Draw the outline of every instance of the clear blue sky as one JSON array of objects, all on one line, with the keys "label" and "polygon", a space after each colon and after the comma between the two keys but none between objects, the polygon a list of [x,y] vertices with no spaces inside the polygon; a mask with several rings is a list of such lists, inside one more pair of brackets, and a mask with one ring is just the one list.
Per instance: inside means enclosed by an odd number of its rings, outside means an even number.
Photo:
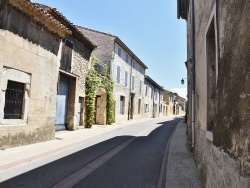
[{"label": "clear blue sky", "polygon": [[55,0],[32,0],[32,2],[36,2],[54,7],[65,16],[74,24],[101,31],[110,33],[119,37],[148,67],[146,74],[148,75],[160,85],[164,86],[165,89],[170,90],[174,88],[186,88],[186,83],[181,85],[180,81],[183,77],[186,78],[186,68],[184,63],[186,60],[186,25],[184,20],[177,20],[177,0],[149,0],[145,1],[141,0],[127,0],[123,1],[111,0]]}]

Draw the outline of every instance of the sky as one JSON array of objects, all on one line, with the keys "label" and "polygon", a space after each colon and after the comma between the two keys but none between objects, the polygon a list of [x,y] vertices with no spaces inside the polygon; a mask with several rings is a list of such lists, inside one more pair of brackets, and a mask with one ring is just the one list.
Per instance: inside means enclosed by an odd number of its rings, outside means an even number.
[{"label": "sky", "polygon": [[123,0],[125,1],[110,0],[30,0],[33,2],[44,4],[55,8],[74,24],[100,31],[110,33],[120,38],[143,63],[147,65],[146,75],[150,76],[155,81],[165,89],[176,92],[181,96],[186,98],[187,89],[186,80],[184,85],[181,85],[181,79],[186,77],[187,71],[184,63],[187,59],[186,52],[186,23],[183,19],[177,20],[177,0]]}]

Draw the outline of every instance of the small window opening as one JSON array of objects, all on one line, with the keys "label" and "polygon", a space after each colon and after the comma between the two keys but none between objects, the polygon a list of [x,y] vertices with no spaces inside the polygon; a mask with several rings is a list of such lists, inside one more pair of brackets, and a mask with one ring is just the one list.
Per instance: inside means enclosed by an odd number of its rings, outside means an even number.
[{"label": "small window opening", "polygon": [[4,119],[22,119],[23,112],[24,94],[24,83],[21,83],[9,80],[8,82],[6,91],[5,96],[5,100],[4,115]]}]

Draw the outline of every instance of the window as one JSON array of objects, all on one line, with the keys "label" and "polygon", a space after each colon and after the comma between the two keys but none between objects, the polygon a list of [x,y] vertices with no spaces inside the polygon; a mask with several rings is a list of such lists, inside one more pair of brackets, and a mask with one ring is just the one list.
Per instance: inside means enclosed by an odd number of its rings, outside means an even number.
[{"label": "window", "polygon": [[145,113],[149,112],[149,105],[147,104],[145,104]]},{"label": "window", "polygon": [[120,66],[117,66],[117,83],[120,83]]},{"label": "window", "polygon": [[155,93],[155,100],[159,99],[158,98],[158,93]]},{"label": "window", "polygon": [[140,114],[141,104],[141,99],[139,99],[138,102],[138,114]]},{"label": "window", "polygon": [[145,96],[148,96],[148,86],[146,86]]},{"label": "window", "polygon": [[144,68],[140,67],[140,73],[144,74],[143,73],[143,69]]},{"label": "window", "polygon": [[121,57],[122,55],[121,48],[118,48],[118,56]]},{"label": "window", "polygon": [[128,73],[129,72],[125,71],[125,87],[127,87],[128,83]]},{"label": "window", "polygon": [[61,59],[60,68],[66,71],[71,71],[71,67],[72,55],[73,43],[65,39],[64,38],[62,48],[62,52]]},{"label": "window", "polygon": [[127,53],[126,56],[126,63],[129,63],[129,57]]},{"label": "window", "polygon": [[133,61],[132,66],[135,70],[136,68],[136,63],[137,62]]},{"label": "window", "polygon": [[124,110],[125,98],[124,96],[120,96],[120,114],[124,114]]},{"label": "window", "polygon": [[7,87],[5,95],[5,100],[4,115],[4,119],[22,119],[23,112],[24,94],[24,84],[22,83],[11,81],[9,80],[7,84]]},{"label": "window", "polygon": [[132,87],[131,85],[132,90],[134,90],[135,82],[135,78],[136,77],[132,76],[132,83],[131,81]]},{"label": "window", "polygon": [[208,28],[206,38],[206,46],[207,70],[207,117],[207,130],[212,132],[213,130],[214,125],[215,107],[215,103],[216,83],[216,47],[215,30],[215,26],[214,18],[213,18]]},{"label": "window", "polygon": [[142,91],[142,81],[140,80],[140,81],[139,93],[143,92]]},{"label": "window", "polygon": [[152,88],[151,89],[151,99],[153,99],[153,96],[154,92]]}]

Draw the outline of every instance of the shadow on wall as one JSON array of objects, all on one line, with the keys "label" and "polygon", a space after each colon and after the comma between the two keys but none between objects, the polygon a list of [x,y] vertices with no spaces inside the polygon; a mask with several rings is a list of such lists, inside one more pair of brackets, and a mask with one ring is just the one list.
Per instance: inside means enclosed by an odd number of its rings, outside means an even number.
[{"label": "shadow on wall", "polygon": [[20,36],[21,37],[39,46],[39,45],[43,48],[49,51],[55,55],[57,55],[59,50],[60,44],[60,38],[55,34],[53,34],[46,29],[40,24],[39,23],[35,23],[30,17],[20,12],[20,11],[3,1],[1,1],[0,4],[0,29],[6,30]]}]

